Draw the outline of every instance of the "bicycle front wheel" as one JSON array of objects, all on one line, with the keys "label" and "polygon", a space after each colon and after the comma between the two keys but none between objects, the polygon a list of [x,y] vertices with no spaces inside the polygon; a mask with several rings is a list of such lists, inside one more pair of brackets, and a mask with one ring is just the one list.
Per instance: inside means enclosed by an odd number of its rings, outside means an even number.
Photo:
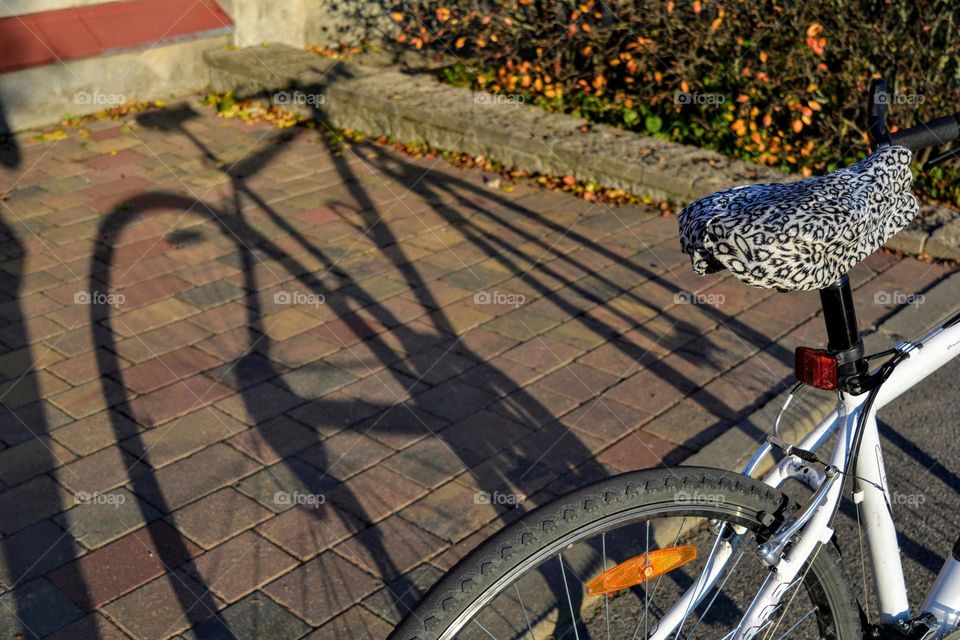
[{"label": "bicycle front wheel", "polygon": [[[780,492],[742,475],[715,469],[684,467],[675,469],[646,470],[616,476],[574,492],[534,510],[481,545],[441,579],[393,633],[389,640],[514,639],[518,640],[623,638],[633,640],[664,636],[658,625],[672,619],[670,638],[730,638],[769,571],[752,553],[766,525],[775,525],[795,509],[795,504]],[[829,640],[861,640],[859,611],[834,544],[821,545],[755,638],[825,638]],[[696,559],[663,575],[613,594],[590,596],[584,584],[614,566],[636,556],[679,545],[697,548]],[[729,540],[736,526],[738,544],[720,574],[696,606],[676,606],[687,592],[698,585],[712,551],[719,547],[718,539]]]}]

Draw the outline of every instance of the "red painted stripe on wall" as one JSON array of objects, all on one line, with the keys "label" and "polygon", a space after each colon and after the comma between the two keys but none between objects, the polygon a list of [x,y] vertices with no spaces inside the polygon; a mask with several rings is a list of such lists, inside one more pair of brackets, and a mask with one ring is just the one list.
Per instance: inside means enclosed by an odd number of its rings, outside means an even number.
[{"label": "red painted stripe on wall", "polygon": [[36,13],[0,19],[0,73],[10,71],[99,55],[106,52],[146,46],[232,26],[232,20],[214,0],[127,0],[96,5]]}]

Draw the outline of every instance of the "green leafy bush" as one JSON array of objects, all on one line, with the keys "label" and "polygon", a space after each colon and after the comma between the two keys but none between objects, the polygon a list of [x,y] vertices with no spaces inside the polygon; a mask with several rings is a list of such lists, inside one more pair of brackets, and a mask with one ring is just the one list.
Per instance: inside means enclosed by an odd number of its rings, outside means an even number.
[{"label": "green leafy bush", "polygon": [[[393,17],[400,29],[400,42],[458,60],[443,71],[446,81],[479,89],[521,94],[543,107],[686,143],[695,144],[751,161],[809,175],[848,165],[866,154],[865,113],[867,90],[871,76],[884,75],[891,81],[890,123],[902,127],[960,109],[960,5],[952,0],[824,0],[814,3],[766,0],[605,0],[597,3],[566,0],[413,0],[396,4]],[[920,177],[917,187],[930,198],[960,202],[958,171],[949,166]]]}]

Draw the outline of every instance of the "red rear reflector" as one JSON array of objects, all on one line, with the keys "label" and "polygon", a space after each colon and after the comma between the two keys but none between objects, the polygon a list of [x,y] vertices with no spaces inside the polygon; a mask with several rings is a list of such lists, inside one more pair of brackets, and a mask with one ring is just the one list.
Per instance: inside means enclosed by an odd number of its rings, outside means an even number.
[{"label": "red rear reflector", "polygon": [[825,390],[837,390],[837,361],[835,356],[824,350],[805,347],[797,347],[795,353],[795,373],[798,380],[810,386]]}]

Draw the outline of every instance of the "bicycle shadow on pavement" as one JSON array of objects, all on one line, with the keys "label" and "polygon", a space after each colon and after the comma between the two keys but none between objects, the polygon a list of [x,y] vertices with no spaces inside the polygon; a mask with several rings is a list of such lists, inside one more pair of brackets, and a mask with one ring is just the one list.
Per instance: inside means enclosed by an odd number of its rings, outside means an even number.
[{"label": "bicycle shadow on pavement", "polygon": [[5,592],[0,599],[5,634],[34,638],[47,635],[69,622],[71,631],[86,633],[96,628],[96,621],[82,617],[82,609],[89,608],[89,593],[84,587],[76,590],[71,603],[41,575],[82,555],[83,550],[70,533],[70,523],[58,522],[69,532],[65,534],[47,516],[63,512],[76,504],[76,500],[45,474],[66,464],[65,451],[49,437],[51,430],[67,422],[64,415],[46,402],[38,377],[41,366],[48,359],[49,351],[38,353],[42,346],[33,342],[29,333],[24,298],[30,294],[26,284],[28,247],[21,236],[31,240],[32,229],[17,215],[18,197],[16,187],[35,165],[24,168],[24,155],[16,138],[10,135],[3,108],[0,103],[0,176],[5,180],[0,194],[0,248],[6,260],[1,275],[0,319],[3,323],[2,354],[6,362],[5,381],[0,392],[0,440],[5,446],[0,465],[4,490],[0,497],[0,549],[0,584]]},{"label": "bicycle shadow on pavement", "polygon": [[[402,270],[418,304],[434,311],[429,324],[409,322],[365,291],[362,283],[337,268],[338,254],[294,227],[245,182],[262,170],[283,146],[276,143],[227,169],[230,194],[218,205],[167,192],[136,195],[100,224],[100,237],[115,239],[132,223],[159,211],[188,211],[202,218],[235,247],[243,277],[247,353],[235,358],[226,374],[239,394],[255,429],[276,418],[275,408],[262,401],[262,384],[268,380],[302,404],[295,415],[315,432],[297,451],[310,451],[308,463],[292,454],[289,442],[280,431],[261,429],[261,443],[283,460],[268,470],[274,485],[291,492],[331,495],[333,504],[317,509],[296,509],[321,530],[358,533],[368,568],[391,586],[398,616],[422,589],[407,576],[407,568],[396,565],[378,524],[377,505],[336,477],[339,461],[325,450],[324,441],[345,430],[406,444],[433,436],[464,465],[463,475],[478,462],[501,455],[473,478],[464,475],[464,496],[470,496],[469,485],[488,493],[523,490],[529,496],[562,477],[561,487],[570,488],[607,475],[581,440],[585,436],[556,420],[555,412],[458,337],[455,323],[444,315],[442,302],[430,293],[427,280],[410,265],[388,224],[381,224],[382,208],[361,183],[355,167],[340,156],[331,156],[340,182],[348,187],[359,216],[341,216],[361,229],[387,261]],[[266,260],[277,263],[298,290],[324,296],[343,334],[353,336],[340,345],[357,367],[376,366],[389,395],[386,401],[361,403],[341,395],[314,397],[271,358],[270,328],[264,326],[265,306],[258,294],[264,287],[257,279]],[[443,201],[476,210],[526,241],[543,242],[509,220],[489,213],[499,207],[523,214],[554,232],[568,232],[572,240],[591,244],[589,239],[555,224],[518,204],[457,178],[422,175],[418,167],[381,159],[375,168],[425,198],[431,210],[449,223],[465,224],[461,214]],[[230,621],[205,622],[219,609],[200,571],[192,563],[186,540],[157,544],[166,565],[179,568],[197,582],[174,587],[185,616],[201,637],[215,637]],[[477,449],[476,426],[465,422],[469,414],[506,398],[505,410],[490,415],[509,423],[516,440],[494,451]],[[194,115],[182,112],[141,118],[142,124],[185,136],[211,164],[220,160],[186,125]],[[529,284],[564,313],[576,315],[592,331],[607,338],[618,331],[601,319],[582,317],[576,304],[563,299],[536,276],[529,276]],[[107,348],[98,350],[98,365],[103,373],[117,371],[116,344],[110,306],[93,304],[90,315],[91,324],[107,328]],[[499,255],[516,268],[521,258],[507,243],[477,227],[469,229],[467,242],[487,255]],[[153,472],[131,478],[132,489],[165,515],[173,510]],[[126,388],[104,385],[118,442],[128,434],[119,421],[120,411],[137,417]],[[442,402],[423,407],[418,399],[435,389],[434,397],[468,389],[479,392],[475,406],[450,406]],[[424,379],[449,352],[458,356],[470,371],[452,371],[432,385]],[[285,234],[283,246],[258,230],[244,215],[252,207]],[[99,264],[112,265],[113,247],[103,243],[92,261],[91,288],[111,284],[93,279]],[[677,286],[639,265],[627,264],[627,268],[673,292]],[[392,365],[426,348],[441,348],[434,361],[409,360],[399,369]],[[325,270],[323,278],[291,252],[296,246]],[[681,373],[659,367],[672,384],[692,384]],[[129,439],[127,448],[138,451],[148,449],[139,432]],[[348,594],[334,606],[341,609],[366,595]],[[567,281],[564,272],[545,266],[545,277]],[[303,374],[321,377],[325,369],[305,365]],[[562,263],[590,269],[567,255],[558,255]],[[531,471],[539,464],[554,463],[546,475]],[[542,458],[559,440],[564,444],[554,457]],[[470,373],[473,384],[465,386],[452,378]],[[508,522],[523,511],[517,510],[494,516]],[[593,296],[589,289],[572,283],[578,296]],[[644,352],[618,344],[628,355],[640,358]],[[696,328],[676,319],[676,331]],[[322,591],[328,593],[336,588],[335,575]],[[439,547],[458,540],[454,535],[446,544],[429,534]],[[267,460],[254,451],[246,452],[255,459]],[[636,320],[614,312],[624,322]],[[298,129],[286,141],[303,135]],[[435,487],[418,487],[420,494]],[[619,287],[602,279],[598,283]]]}]

